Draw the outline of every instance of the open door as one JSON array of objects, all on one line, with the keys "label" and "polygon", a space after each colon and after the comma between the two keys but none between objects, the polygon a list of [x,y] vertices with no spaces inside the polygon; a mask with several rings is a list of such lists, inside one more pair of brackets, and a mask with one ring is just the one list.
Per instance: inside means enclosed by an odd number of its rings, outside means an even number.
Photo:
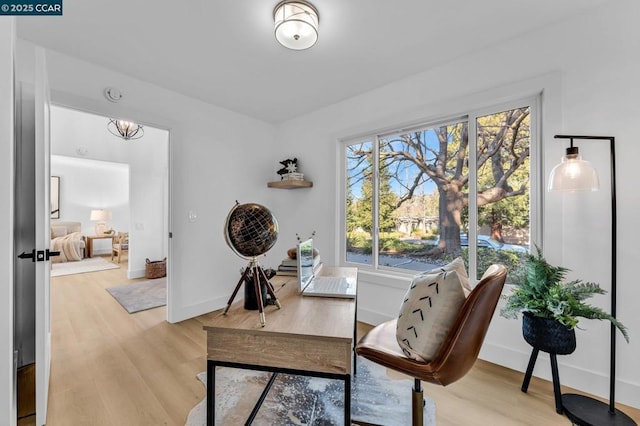
[{"label": "open door", "polygon": [[[20,43],[16,46],[16,167],[15,210],[15,252],[20,253],[15,262],[15,299],[14,306],[15,316],[14,337],[15,347],[18,352],[18,370],[27,367],[35,371],[35,402],[36,424],[40,426],[46,423],[51,347],[50,316],[50,227],[49,116],[49,98],[44,49]],[[18,397],[30,397],[18,389]],[[22,402],[18,399],[18,416]]]},{"label": "open door", "polygon": [[35,152],[36,212],[36,238],[37,244],[45,253],[45,258],[43,262],[37,262],[36,273],[36,417],[37,425],[45,425],[46,421],[51,359],[51,341],[50,282],[50,270],[49,251],[51,238],[50,223],[51,212],[50,189],[50,98],[46,68],[45,49],[37,48],[35,54],[35,136],[36,148]]}]

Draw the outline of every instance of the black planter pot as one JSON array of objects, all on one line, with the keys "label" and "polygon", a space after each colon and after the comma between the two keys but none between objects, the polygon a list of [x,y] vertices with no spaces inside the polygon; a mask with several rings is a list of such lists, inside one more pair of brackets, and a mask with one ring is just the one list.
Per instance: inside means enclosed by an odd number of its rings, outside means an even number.
[{"label": "black planter pot", "polygon": [[523,336],[525,340],[533,347],[544,352],[561,355],[571,354],[576,348],[576,343],[575,330],[571,329],[554,319],[550,319],[537,317],[529,313],[524,313],[522,324]]}]

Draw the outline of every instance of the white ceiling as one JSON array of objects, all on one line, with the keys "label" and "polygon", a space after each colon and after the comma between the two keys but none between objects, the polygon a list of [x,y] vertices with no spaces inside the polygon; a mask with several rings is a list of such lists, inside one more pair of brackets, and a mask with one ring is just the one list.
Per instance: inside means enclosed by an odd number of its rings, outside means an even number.
[{"label": "white ceiling", "polygon": [[158,0],[64,0],[63,17],[21,17],[17,19],[18,36],[41,45],[177,92],[269,122],[278,123],[431,68],[460,56],[579,13],[608,0],[313,0],[320,14],[319,42],[307,51],[291,51],[279,45],[274,38],[272,12],[277,0],[198,0],[180,1]]}]

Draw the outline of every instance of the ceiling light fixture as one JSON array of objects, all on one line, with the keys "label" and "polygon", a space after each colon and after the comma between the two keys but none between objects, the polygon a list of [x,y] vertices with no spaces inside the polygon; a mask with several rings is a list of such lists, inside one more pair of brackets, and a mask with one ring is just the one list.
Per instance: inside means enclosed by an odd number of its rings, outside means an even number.
[{"label": "ceiling light fixture", "polygon": [[113,135],[120,137],[125,140],[133,140],[141,138],[144,134],[143,126],[130,121],[122,120],[110,119],[107,128]]},{"label": "ceiling light fixture", "polygon": [[284,0],[277,4],[274,10],[275,32],[275,36],[279,43],[288,48],[294,50],[302,50],[310,48],[317,42],[318,36],[319,15],[317,9],[309,2],[302,0]]}]

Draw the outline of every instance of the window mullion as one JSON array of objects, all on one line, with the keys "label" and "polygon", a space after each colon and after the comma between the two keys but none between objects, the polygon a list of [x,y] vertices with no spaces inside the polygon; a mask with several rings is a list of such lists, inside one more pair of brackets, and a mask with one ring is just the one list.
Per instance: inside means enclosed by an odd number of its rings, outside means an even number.
[{"label": "window mullion", "polygon": [[372,203],[372,252],[373,268],[378,269],[379,265],[379,261],[378,257],[379,253],[379,179],[380,174],[379,171],[380,163],[379,159],[380,155],[380,137],[376,137],[373,149],[373,165],[372,186],[373,190]]},{"label": "window mullion", "polygon": [[469,278],[474,282],[478,281],[477,273],[477,226],[478,222],[477,199],[477,116],[474,114],[470,114],[468,120],[468,135],[469,141],[468,158],[469,162],[468,199],[468,221],[469,225],[468,242],[468,260],[469,266],[468,270]]}]

